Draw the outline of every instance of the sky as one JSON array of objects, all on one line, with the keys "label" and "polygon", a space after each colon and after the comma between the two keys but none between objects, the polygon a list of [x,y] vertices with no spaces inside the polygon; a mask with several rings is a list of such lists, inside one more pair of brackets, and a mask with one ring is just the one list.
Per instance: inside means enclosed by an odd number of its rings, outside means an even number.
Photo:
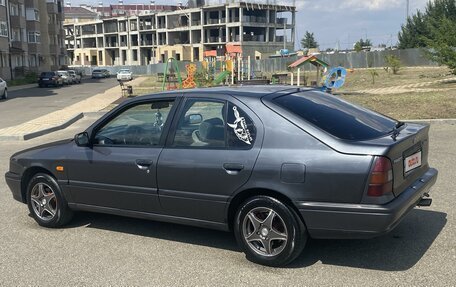
[{"label": "sky", "polygon": [[[313,33],[321,49],[334,48],[338,47],[344,49],[353,47],[354,43],[360,39],[366,37],[372,41],[374,45],[385,44],[388,46],[397,44],[397,35],[406,18],[407,13],[406,4],[406,0],[295,0],[298,12],[296,25],[297,31],[296,40],[297,44],[295,48],[299,48],[300,39],[304,36],[306,30]],[[428,0],[409,0],[410,4],[410,14],[414,14],[418,9],[424,9],[425,5]],[[99,0],[65,0],[65,4],[70,1],[72,6],[76,6],[82,3],[97,6]],[[150,4],[149,0],[124,0],[124,4]],[[180,0],[156,0],[156,4],[177,4]],[[104,5],[111,4],[117,4],[118,0],[103,0]],[[277,2],[284,1],[292,2],[292,0],[277,0]],[[189,1],[183,0],[184,5]],[[254,0],[258,2],[268,0]]]}]

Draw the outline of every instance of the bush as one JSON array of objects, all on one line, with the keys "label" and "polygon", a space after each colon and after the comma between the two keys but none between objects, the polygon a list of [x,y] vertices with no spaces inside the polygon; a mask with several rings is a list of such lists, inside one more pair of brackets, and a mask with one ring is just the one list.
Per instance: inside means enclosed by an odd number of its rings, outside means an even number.
[{"label": "bush", "polygon": [[394,74],[397,74],[399,71],[402,65],[401,66],[400,58],[396,56],[392,55],[389,55],[385,56],[386,65],[385,69],[388,73],[390,68]]}]

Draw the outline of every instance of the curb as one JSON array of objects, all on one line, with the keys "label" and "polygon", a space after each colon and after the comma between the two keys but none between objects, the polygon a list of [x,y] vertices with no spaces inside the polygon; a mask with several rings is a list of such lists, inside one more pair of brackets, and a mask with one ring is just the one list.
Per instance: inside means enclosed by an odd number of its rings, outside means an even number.
[{"label": "curb", "polygon": [[80,119],[84,117],[84,113],[80,113],[78,114],[59,125],[49,128],[34,132],[26,134],[15,136],[0,136],[0,141],[23,141],[27,140],[44,135],[45,135],[58,130],[64,129],[74,123]]}]

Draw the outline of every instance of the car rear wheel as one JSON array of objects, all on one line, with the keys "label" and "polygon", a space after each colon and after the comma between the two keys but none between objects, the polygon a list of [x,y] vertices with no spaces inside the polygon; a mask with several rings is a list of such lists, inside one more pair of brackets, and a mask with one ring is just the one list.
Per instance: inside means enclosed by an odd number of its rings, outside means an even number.
[{"label": "car rear wheel", "polygon": [[299,256],[305,246],[308,236],[305,226],[302,221],[294,211],[283,203],[276,199],[268,196],[256,196],[249,199],[242,204],[238,210],[235,217],[234,232],[238,243],[245,253],[248,260],[260,264],[270,266],[283,266],[289,263]]},{"label": "car rear wheel", "polygon": [[67,203],[62,194],[59,186],[55,179],[48,174],[38,173],[31,180],[28,186],[27,193],[27,201],[29,210],[36,222],[41,226],[54,228],[62,226],[68,223],[73,218],[73,211],[68,207]]},{"label": "car rear wheel", "polygon": [[3,99],[7,99],[8,97],[7,89],[5,87],[3,94],[1,98]]}]

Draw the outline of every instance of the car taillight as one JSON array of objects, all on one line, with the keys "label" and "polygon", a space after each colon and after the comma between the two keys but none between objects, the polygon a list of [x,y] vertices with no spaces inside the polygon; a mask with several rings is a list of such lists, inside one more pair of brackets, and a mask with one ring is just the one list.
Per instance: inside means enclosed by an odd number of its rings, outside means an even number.
[{"label": "car taillight", "polygon": [[54,77],[51,79],[56,80],[57,80],[57,77]]},{"label": "car taillight", "polygon": [[393,189],[393,174],[391,162],[388,158],[384,157],[376,157],[375,159],[374,166],[371,173],[367,194],[369,196],[375,197],[379,197],[389,193],[392,193]]}]

